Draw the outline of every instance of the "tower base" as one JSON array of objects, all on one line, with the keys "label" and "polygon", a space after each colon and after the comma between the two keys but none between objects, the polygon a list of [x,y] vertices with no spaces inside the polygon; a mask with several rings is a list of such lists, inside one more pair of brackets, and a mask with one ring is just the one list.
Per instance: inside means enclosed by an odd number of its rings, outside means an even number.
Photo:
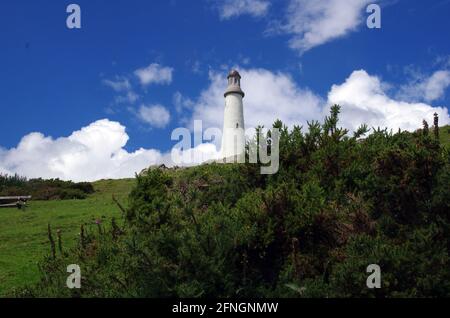
[{"label": "tower base", "polygon": [[237,155],[226,157],[221,158],[217,160],[216,161],[216,162],[221,163],[227,164],[228,163],[245,163],[245,154],[239,154],[241,155]]}]

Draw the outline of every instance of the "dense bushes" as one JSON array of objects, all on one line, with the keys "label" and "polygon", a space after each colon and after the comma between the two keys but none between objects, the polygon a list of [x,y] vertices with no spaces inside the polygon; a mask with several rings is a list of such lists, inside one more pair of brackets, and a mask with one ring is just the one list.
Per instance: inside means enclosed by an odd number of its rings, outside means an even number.
[{"label": "dense bushes", "polygon": [[84,182],[78,183],[56,179],[45,180],[41,179],[28,179],[15,175],[16,176],[0,175],[0,196],[11,196],[32,195],[34,200],[83,199],[87,197],[87,195],[93,193],[94,189],[91,183]]},{"label": "dense bushes", "polygon": [[[122,226],[117,226],[116,222],[80,238],[81,244],[67,256],[49,257],[42,263],[43,279],[38,285],[21,291],[18,295],[38,296],[133,297],[233,297],[419,297],[450,296],[450,152],[441,146],[432,132],[399,132],[394,134],[385,130],[375,130],[365,138],[361,138],[368,130],[363,126],[353,137],[337,126],[339,107],[334,107],[323,125],[316,122],[311,123],[306,133],[299,126],[289,130],[278,121],[275,126],[281,128],[280,170],[276,175],[259,175],[259,167],[251,164],[233,165],[212,164],[181,170],[151,170],[137,179]],[[83,272],[82,289],[73,291],[65,288],[65,266],[72,263],[80,264]],[[366,287],[368,264],[379,264],[382,271],[382,288],[373,290]]]}]

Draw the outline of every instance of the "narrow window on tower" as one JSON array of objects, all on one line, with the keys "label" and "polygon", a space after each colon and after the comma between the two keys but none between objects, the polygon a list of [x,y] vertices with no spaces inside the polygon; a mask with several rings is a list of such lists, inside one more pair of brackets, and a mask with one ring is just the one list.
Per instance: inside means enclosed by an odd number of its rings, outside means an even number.
[{"label": "narrow window on tower", "polygon": [[239,124],[237,122],[236,127],[237,128],[239,128]]}]

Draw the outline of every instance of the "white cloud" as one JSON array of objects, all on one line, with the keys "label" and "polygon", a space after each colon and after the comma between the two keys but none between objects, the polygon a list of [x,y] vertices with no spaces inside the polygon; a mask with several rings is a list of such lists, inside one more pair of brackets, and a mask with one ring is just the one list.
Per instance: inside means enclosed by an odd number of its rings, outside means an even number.
[{"label": "white cloud", "polygon": [[55,139],[47,137],[40,133],[31,133],[22,138],[17,147],[0,153],[0,170],[7,171],[29,177],[60,178],[65,180],[90,181],[105,178],[119,178],[132,176],[148,165],[162,161],[162,156],[159,151],[140,149],[135,152],[130,153],[123,149],[129,138],[125,131],[125,127],[116,122],[105,119],[97,121],[66,137]]},{"label": "white cloud", "polygon": [[156,104],[158,105],[149,105],[151,106],[142,105],[139,109],[137,114],[140,119],[144,122],[148,124],[153,127],[164,128],[170,121],[170,112],[164,106]]},{"label": "white cloud", "polygon": [[225,20],[240,16],[246,14],[256,17],[266,16],[270,5],[270,2],[266,0],[221,0],[218,7],[221,19]]},{"label": "white cloud", "polygon": [[[371,76],[363,70],[353,72],[342,84],[332,86],[326,101],[322,99],[307,88],[299,87],[287,73],[276,73],[263,69],[245,69],[240,71],[242,78],[241,84],[246,95],[244,99],[244,115],[246,128],[255,127],[260,124],[270,128],[276,119],[281,119],[287,126],[300,125],[307,126],[307,121],[316,120],[322,121],[329,112],[329,107],[334,104],[341,104],[342,112],[339,123],[352,131],[357,129],[361,124],[365,123],[372,127],[377,127],[408,130],[412,131],[421,127],[423,119],[431,121],[435,112],[439,114],[441,123],[446,124],[450,122],[448,112],[445,107],[436,107],[423,103],[409,103],[389,97],[386,91],[388,86],[375,76]],[[204,129],[211,127],[222,128],[223,123],[224,99],[223,94],[227,85],[224,73],[210,72],[210,84],[194,102],[193,113],[190,122],[191,129],[194,120],[202,120]]]},{"label": "white cloud", "polygon": [[121,77],[116,77],[116,79],[114,80],[105,79],[102,81],[104,85],[105,85],[113,89],[114,91],[119,92],[127,91],[131,89],[131,85],[128,79]]},{"label": "white cloud", "polygon": [[446,89],[450,86],[450,71],[444,70],[440,70],[433,73],[430,77],[426,77],[419,75],[410,83],[402,87],[398,95],[399,98],[409,101],[422,101],[430,102],[441,99],[445,94]]},{"label": "white cloud", "polygon": [[172,82],[172,78],[173,68],[169,67],[166,67],[156,63],[153,63],[146,67],[137,70],[133,73],[139,78],[141,85],[146,86],[152,84],[169,84]]},{"label": "white cloud", "polygon": [[291,48],[303,53],[315,47],[341,37],[357,29],[364,17],[363,12],[367,5],[374,1],[368,0],[290,0],[287,12],[285,23],[277,27],[275,31],[293,35],[288,44]]},{"label": "white cloud", "polygon": [[[6,175],[10,175],[14,174],[12,172],[8,170],[2,165],[1,160],[0,161],[0,174]],[[1,158],[2,158],[6,156],[7,152],[7,150],[6,150],[1,147],[0,146],[0,160]]]},{"label": "white cloud", "polygon": [[196,61],[192,63],[191,68],[193,73],[196,74],[200,74],[202,73],[201,69],[201,65],[200,61],[196,60]]},{"label": "white cloud", "polygon": [[345,82],[339,85],[333,85],[328,97],[328,105],[339,104],[342,106],[342,112],[340,118],[341,125],[355,131],[360,124],[365,123],[370,127],[374,127],[389,128],[395,130],[399,129],[413,131],[421,127],[423,118],[432,122],[434,112],[439,114],[441,124],[446,124],[450,123],[448,111],[445,107],[433,107],[424,103],[410,103],[390,98],[385,91],[385,86],[379,78],[375,76],[371,76],[363,70],[353,72]]},{"label": "white cloud", "polygon": [[132,91],[128,91],[125,95],[120,95],[115,97],[115,102],[119,104],[126,103],[134,104],[140,97],[139,95]]},{"label": "white cloud", "polygon": [[117,104],[128,103],[132,104],[136,102],[140,97],[140,96],[133,91],[133,87],[128,79],[124,77],[116,76],[115,80],[104,79],[102,82],[105,85],[113,89],[116,92],[121,94],[115,97],[115,101]]},{"label": "white cloud", "polygon": [[[244,108],[246,128],[262,124],[268,127],[278,118],[288,125],[306,125],[306,121],[314,119],[321,120],[328,113],[330,105],[336,103],[343,106],[339,124],[353,131],[363,123],[367,123],[371,127],[387,127],[395,130],[399,128],[412,131],[421,127],[423,118],[432,122],[434,112],[438,113],[441,125],[450,124],[448,110],[444,107],[436,107],[423,103],[410,103],[389,97],[385,84],[378,77],[369,75],[365,70],[354,71],[342,84],[333,85],[326,102],[306,88],[299,87],[288,74],[279,72],[275,73],[264,69],[241,69],[243,91],[245,91]],[[220,148],[211,143],[200,144],[192,148],[188,147],[182,151],[174,149],[175,158],[184,158],[181,163],[174,161],[170,151],[165,153],[155,149],[140,149],[131,153],[124,148],[129,138],[123,125],[103,118],[65,137],[54,139],[39,133],[32,133],[25,136],[14,149],[0,149],[0,173],[17,174],[29,177],[58,178],[77,181],[89,181],[107,178],[117,178],[130,177],[148,166],[163,164],[167,166],[196,164],[218,157]],[[223,72],[210,72],[210,84],[197,99],[188,102],[193,111],[191,119],[203,119],[203,128],[222,127],[224,104],[223,94],[227,84]],[[160,105],[143,106],[151,124],[154,120],[165,121],[158,113],[164,113]],[[148,111],[151,107],[161,108],[156,111]]]},{"label": "white cloud", "polygon": [[212,143],[202,143],[192,148],[188,149],[184,151],[173,147],[171,154],[172,164],[182,166],[195,166],[207,161],[219,159],[221,153],[216,145]]},{"label": "white cloud", "polygon": [[[288,74],[280,72],[276,73],[263,69],[242,69],[240,71],[242,78],[242,88],[246,95],[244,99],[244,112],[245,124],[247,128],[263,125],[270,128],[277,118],[282,120],[287,125],[299,124],[306,125],[307,120],[320,118],[322,113],[321,107],[322,103],[321,99],[307,88],[299,88]],[[210,84],[208,88],[201,93],[198,99],[194,101],[192,120],[203,120],[203,128],[213,127],[222,128],[223,123],[224,101],[224,92],[227,85],[226,76],[221,72],[210,72]]]},{"label": "white cloud", "polygon": [[[171,152],[163,153],[158,150],[141,148],[134,152],[128,152],[124,148],[129,139],[124,126],[117,122],[104,119],[95,122],[73,133],[69,136],[56,139],[45,136],[41,133],[31,133],[22,138],[17,147],[8,150],[0,148],[0,173],[17,174],[31,178],[59,178],[64,180],[83,181],[93,181],[101,179],[134,177],[135,174],[150,166],[164,164],[168,166],[173,166]],[[183,166],[197,164],[217,157],[218,152],[213,144],[201,144],[194,148],[183,151],[175,150],[173,151],[184,160],[179,164]]]},{"label": "white cloud", "polygon": [[191,99],[184,96],[178,91],[174,93],[173,98],[173,103],[178,114],[182,114],[185,110],[192,110],[194,103]]},{"label": "white cloud", "polygon": [[[269,22],[266,34],[286,34],[290,35],[289,46],[301,54],[315,47],[345,36],[350,33],[355,31],[365,22],[368,15],[365,15],[367,6],[375,1],[369,0],[289,0],[284,16],[279,19],[274,19]],[[216,0],[217,5],[215,6],[218,10],[222,20],[226,20],[246,14],[256,17],[267,16],[271,3],[267,0]]]}]

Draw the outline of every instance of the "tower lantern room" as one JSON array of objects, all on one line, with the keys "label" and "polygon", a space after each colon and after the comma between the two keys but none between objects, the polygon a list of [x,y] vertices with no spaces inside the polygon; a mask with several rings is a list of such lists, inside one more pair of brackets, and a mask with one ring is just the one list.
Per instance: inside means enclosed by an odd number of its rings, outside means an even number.
[{"label": "tower lantern room", "polygon": [[235,93],[240,94],[243,98],[245,95],[240,86],[241,81],[241,77],[238,71],[234,70],[232,70],[228,75],[228,86],[226,91],[225,92],[224,97],[227,97],[228,94]]}]

